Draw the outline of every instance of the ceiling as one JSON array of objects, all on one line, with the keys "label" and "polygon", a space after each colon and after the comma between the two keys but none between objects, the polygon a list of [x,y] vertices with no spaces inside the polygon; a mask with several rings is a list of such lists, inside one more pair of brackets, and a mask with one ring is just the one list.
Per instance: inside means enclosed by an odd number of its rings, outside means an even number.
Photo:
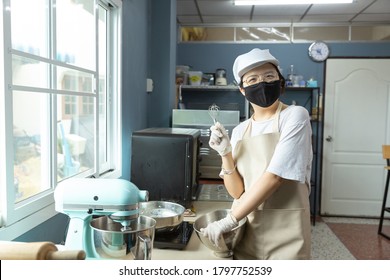
[{"label": "ceiling", "polygon": [[284,5],[264,6],[235,6],[232,0],[177,0],[177,22],[181,25],[225,25],[227,26],[247,24],[266,23],[313,23],[335,25],[364,24],[375,25],[390,24],[390,0],[356,0],[351,4],[316,4],[296,5],[288,6]]}]

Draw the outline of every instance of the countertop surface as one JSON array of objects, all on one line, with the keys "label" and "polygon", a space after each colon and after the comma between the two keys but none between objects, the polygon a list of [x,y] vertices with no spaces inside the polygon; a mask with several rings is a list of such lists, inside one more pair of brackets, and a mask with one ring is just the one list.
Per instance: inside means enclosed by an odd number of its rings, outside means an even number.
[{"label": "countertop surface", "polygon": [[[215,260],[223,260],[226,258],[221,258],[215,256],[212,251],[207,248],[202,244],[194,231],[193,232],[187,245],[184,249],[180,250],[170,249],[160,249],[154,248],[152,252],[152,259],[155,260],[208,260],[206,259]],[[184,221],[192,223],[199,217],[207,213],[215,210],[224,209],[230,209],[232,202],[226,201],[194,201],[193,205],[196,212],[196,216],[192,217],[184,217]],[[227,260],[230,258],[225,259]]]}]

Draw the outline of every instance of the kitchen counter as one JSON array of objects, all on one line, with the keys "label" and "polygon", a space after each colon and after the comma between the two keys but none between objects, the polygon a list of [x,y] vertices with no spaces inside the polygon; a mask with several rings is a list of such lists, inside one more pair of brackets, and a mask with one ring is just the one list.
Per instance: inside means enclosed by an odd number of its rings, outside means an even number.
[{"label": "kitchen counter", "polygon": [[[180,250],[168,249],[160,249],[154,248],[152,252],[152,260],[208,260],[228,260],[232,258],[219,258],[214,255],[212,251],[205,247],[201,242],[194,231],[193,232],[187,245],[184,249]],[[196,212],[196,217],[184,217],[184,221],[192,223],[199,217],[207,213],[215,210],[224,209],[230,209],[232,202],[226,201],[194,201],[194,209]]]}]

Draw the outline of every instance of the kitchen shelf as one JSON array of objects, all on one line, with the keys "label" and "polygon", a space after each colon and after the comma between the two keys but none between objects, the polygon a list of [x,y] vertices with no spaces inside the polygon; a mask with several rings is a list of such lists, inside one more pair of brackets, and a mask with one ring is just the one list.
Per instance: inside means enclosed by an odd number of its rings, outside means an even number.
[{"label": "kitchen shelf", "polygon": [[286,89],[285,87],[286,91],[295,91],[310,90],[310,91],[313,90],[318,90],[321,88],[317,87],[286,87]]},{"label": "kitchen shelf", "polygon": [[228,85],[224,86],[212,85],[201,85],[197,86],[191,85],[181,85],[180,88],[182,89],[191,90],[201,90],[198,92],[206,92],[212,90],[229,90],[227,91],[234,90],[239,90],[238,86],[236,85]]}]

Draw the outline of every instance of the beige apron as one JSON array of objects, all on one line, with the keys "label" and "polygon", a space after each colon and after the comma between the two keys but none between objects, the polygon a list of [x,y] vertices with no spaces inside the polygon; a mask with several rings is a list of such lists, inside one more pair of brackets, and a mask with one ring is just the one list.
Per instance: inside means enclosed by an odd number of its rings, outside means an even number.
[{"label": "beige apron", "polygon": [[[309,190],[308,185],[286,179],[283,184],[262,204],[254,211],[247,216],[248,220],[243,239],[237,246],[234,252],[234,259],[310,259],[311,243],[311,227],[310,223]],[[247,191],[261,175],[266,171],[280,137],[279,128],[279,117],[282,106],[281,101],[276,112],[272,133],[251,137],[252,122],[250,121],[242,140],[237,143],[234,153],[234,157],[237,164],[237,169],[244,179],[245,191]],[[240,203],[241,199],[235,200],[232,207]]]}]

